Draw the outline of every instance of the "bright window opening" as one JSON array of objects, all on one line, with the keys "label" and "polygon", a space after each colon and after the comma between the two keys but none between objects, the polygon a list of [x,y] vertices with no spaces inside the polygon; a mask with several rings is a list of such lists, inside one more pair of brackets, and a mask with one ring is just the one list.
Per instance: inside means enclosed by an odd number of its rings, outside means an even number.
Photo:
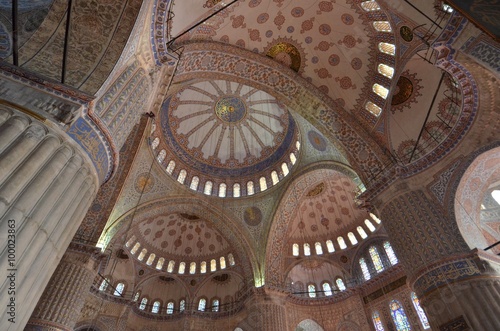
[{"label": "bright window opening", "polygon": [[382,112],[382,108],[378,106],[372,102],[370,101],[368,101],[365,106],[365,109],[374,115],[378,117],[381,113]]},{"label": "bright window opening", "polygon": [[346,287],[343,280],[341,278],[337,278],[336,281],[337,286],[340,291],[345,291],[346,289]]},{"label": "bright window opening", "polygon": [[241,196],[241,192],[240,185],[239,183],[235,183],[233,186],[233,197],[239,197]]},{"label": "bright window opening", "polygon": [[356,245],[358,243],[357,239],[354,234],[355,233],[349,232],[348,235],[349,241],[350,241],[352,245]]},{"label": "bright window opening", "polygon": [[327,249],[329,253],[331,253],[335,252],[334,244],[333,244],[332,240],[327,240],[326,243]]},{"label": "bright window opening", "polygon": [[345,242],[344,238],[339,236],[337,239],[339,245],[341,249],[346,249],[347,247],[346,243]]},{"label": "bright window opening", "polygon": [[205,311],[206,305],[206,299],[202,298],[199,300],[198,309],[200,311]]},{"label": "bright window opening", "polygon": [[179,173],[177,180],[179,183],[184,184],[187,174],[186,170],[182,169]]},{"label": "bright window opening", "polygon": [[372,23],[374,24],[373,25],[375,29],[376,30],[382,32],[392,32],[391,26],[389,22],[387,21],[376,21]]},{"label": "bright window opening", "polygon": [[378,250],[375,246],[371,246],[369,249],[369,253],[375,268],[378,274],[384,270],[384,267],[380,258],[380,256],[378,252]]},{"label": "bright window opening", "polygon": [[196,262],[191,262],[190,264],[189,273],[191,274],[195,274],[196,272]]},{"label": "bright window opening", "polygon": [[394,74],[394,68],[382,63],[378,65],[378,72],[382,75],[388,78],[392,79],[392,78]]},{"label": "bright window opening", "polygon": [[133,255],[137,252],[140,247],[140,243],[138,241],[133,247],[131,250],[131,254]]},{"label": "bright window opening", "polygon": [[176,165],[175,161],[171,160],[168,165],[166,169],[167,170],[165,171],[171,175],[172,174],[174,170]]},{"label": "bright window opening", "polygon": [[221,257],[220,258],[220,268],[222,269],[226,269],[226,261],[224,256],[223,256]]},{"label": "bright window opening", "polygon": [[322,288],[323,286],[323,291],[325,296],[332,296],[333,294],[331,286],[328,282],[324,282],[326,283],[323,283]]},{"label": "bright window opening", "polygon": [[247,194],[249,195],[253,195],[254,193],[254,185],[253,181],[249,181],[248,183],[247,181]]},{"label": "bright window opening", "polygon": [[415,310],[416,310],[420,320],[424,329],[429,329],[430,327],[430,323],[429,325],[428,319],[423,309],[420,305],[419,300],[415,293],[413,291],[411,294],[411,299],[414,305]]},{"label": "bright window opening", "polygon": [[156,257],[154,253],[153,253],[148,257],[148,261],[147,259],[146,264],[150,266],[150,264],[151,266],[155,258]]},{"label": "bright window opening", "polygon": [[267,184],[266,179],[265,177],[261,177],[259,182],[260,184],[260,191],[265,191],[267,188]]},{"label": "bright window opening", "polygon": [[387,240],[383,245],[385,251],[388,257],[391,264],[392,265],[394,265],[398,263],[398,259],[391,245]]},{"label": "bright window opening", "polygon": [[290,160],[293,166],[295,164],[297,160],[295,155],[296,154],[292,153],[290,155]]},{"label": "bright window opening", "polygon": [[167,272],[172,273],[173,273],[175,265],[175,261],[171,260],[172,261],[169,261],[167,268]]},{"label": "bright window opening", "polygon": [[163,257],[160,257],[158,260],[156,267],[156,269],[161,270],[163,267],[165,260]]},{"label": "bright window opening", "polygon": [[194,176],[191,181],[190,188],[191,189],[195,191],[197,190],[199,183],[199,177],[195,176]]},{"label": "bright window opening", "polygon": [[204,194],[207,195],[211,195],[212,191],[212,189],[213,183],[210,181],[206,181],[205,183],[204,190]]},{"label": "bright window opening", "polygon": [[157,314],[159,313],[160,307],[160,303],[159,301],[155,301],[153,304],[152,309],[152,313]]},{"label": "bright window opening", "polygon": [[282,169],[283,175],[286,176],[289,174],[289,169],[287,164],[286,163],[282,163],[281,167]]},{"label": "bright window opening", "polygon": [[292,255],[295,256],[299,256],[299,245],[296,243],[295,242],[292,246]]},{"label": "bright window opening", "polygon": [[386,54],[395,56],[395,45],[393,44],[382,42],[381,41],[378,45],[379,51]]},{"label": "bright window opening", "polygon": [[230,266],[234,266],[235,264],[235,260],[233,254],[229,253],[228,256],[229,264]]},{"label": "bright window opening", "polygon": [[226,189],[227,187],[225,183],[221,183],[219,186],[219,197],[226,197]]},{"label": "bright window opening", "polygon": [[138,258],[139,261],[142,261],[147,253],[147,249],[144,248],[139,255]]},{"label": "bright window opening", "polygon": [[364,229],[360,226],[358,226],[357,229],[358,234],[359,234],[362,239],[366,239],[367,238],[367,234]]},{"label": "bright window opening", "polygon": [[373,232],[375,231],[375,228],[371,222],[367,219],[365,219],[365,224],[370,231]]},{"label": "bright window opening", "polygon": [[321,255],[323,254],[323,250],[320,242],[316,242],[315,245],[315,250],[317,255]]},{"label": "bright window opening", "polygon": [[207,269],[206,261],[202,261],[200,264],[200,273],[206,273]]},{"label": "bright window opening", "polygon": [[308,296],[311,298],[315,298],[316,296],[316,288],[314,284],[309,284],[308,287]]},{"label": "bright window opening", "polygon": [[184,274],[185,272],[185,268],[186,266],[185,262],[180,262],[178,272],[180,274]]},{"label": "bright window opening", "polygon": [[305,243],[303,246],[304,250],[304,254],[305,256],[309,256],[311,255],[310,246],[308,243]]},{"label": "bright window opening", "polygon": [[174,302],[171,301],[167,303],[167,308],[166,313],[169,314],[173,314],[174,310]]},{"label": "bright window opening", "polygon": [[373,92],[374,92],[378,95],[384,99],[386,99],[389,92],[389,90],[381,85],[375,83],[372,88]]},{"label": "bright window opening", "polygon": [[370,274],[369,269],[364,258],[360,258],[359,263],[363,274],[364,280],[368,280],[371,279],[371,275]]},{"label": "bright window opening", "polygon": [[361,7],[366,11],[373,11],[380,10],[380,7],[376,1],[365,1],[361,3]]}]

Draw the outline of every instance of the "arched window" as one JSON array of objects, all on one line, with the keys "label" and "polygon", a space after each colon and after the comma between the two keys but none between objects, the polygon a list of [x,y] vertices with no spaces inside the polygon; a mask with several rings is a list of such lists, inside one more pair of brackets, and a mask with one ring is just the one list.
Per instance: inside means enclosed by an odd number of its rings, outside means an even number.
[{"label": "arched window", "polygon": [[158,260],[157,264],[156,265],[156,269],[161,270],[163,267],[165,260],[163,257],[160,257]]},{"label": "arched window", "polygon": [[300,142],[301,141],[296,141],[296,149],[299,150],[300,150],[301,145]]},{"label": "arched window", "polygon": [[155,258],[156,257],[154,253],[153,253],[148,257],[148,261],[147,259],[146,264],[150,266],[150,264],[151,266]]},{"label": "arched window", "polygon": [[158,146],[160,142],[160,140],[157,136],[152,142],[151,146],[154,151]]},{"label": "arched window", "polygon": [[185,309],[185,299],[181,299],[179,304],[179,308],[180,312],[183,312]]},{"label": "arched window", "polygon": [[129,246],[132,245],[132,244],[136,239],[135,235],[133,235],[127,242],[125,246],[127,247],[131,247]]},{"label": "arched window", "polygon": [[249,195],[253,195],[254,193],[254,185],[253,181],[248,181],[247,184],[247,194]]},{"label": "arched window", "polygon": [[210,271],[212,272],[216,271],[216,260],[214,259],[212,259],[210,265]]},{"label": "arched window", "polygon": [[377,272],[378,273],[382,272],[384,269],[384,267],[382,263],[379,255],[378,250],[375,246],[371,246],[369,249],[369,253],[374,265]]},{"label": "arched window", "polygon": [[233,197],[239,197],[241,196],[241,192],[240,185],[239,183],[235,183],[233,186]]},{"label": "arched window", "polygon": [[172,175],[173,172],[176,166],[176,164],[174,160],[171,160],[168,165],[166,169],[166,172],[171,175]]},{"label": "arched window", "polygon": [[375,21],[371,24],[373,24],[374,29],[380,32],[392,32],[392,30],[389,22],[387,21]]},{"label": "arched window", "polygon": [[281,167],[282,169],[283,175],[286,176],[289,174],[289,169],[287,164],[286,163],[282,163]]},{"label": "arched window", "polygon": [[418,315],[424,329],[429,329],[430,327],[430,323],[429,325],[428,319],[424,311],[420,305],[419,300],[415,293],[413,291],[411,294],[411,299],[413,303],[415,309]]},{"label": "arched window", "polygon": [[165,150],[161,150],[157,157],[158,162],[161,163],[162,163],[166,156],[166,152]]},{"label": "arched window", "polygon": [[156,314],[159,313],[160,307],[160,303],[159,301],[155,301],[153,304],[151,312]]},{"label": "arched window", "polygon": [[290,160],[293,166],[295,164],[297,159],[296,158],[295,154],[293,153],[291,153],[290,156]]},{"label": "arched window", "polygon": [[205,298],[201,298],[199,301],[198,308],[199,311],[205,311],[206,305],[206,300]]},{"label": "arched window", "polygon": [[347,246],[343,237],[339,236],[337,239],[339,245],[341,249],[346,249],[347,247]]},{"label": "arched window", "polygon": [[195,176],[194,175],[191,181],[190,188],[191,189],[195,191],[197,190],[199,183],[199,177]]},{"label": "arched window", "polygon": [[137,252],[140,247],[140,243],[138,241],[133,247],[131,250],[131,254],[133,255]]},{"label": "arched window", "polygon": [[206,273],[207,269],[206,261],[202,261],[200,264],[200,273]]},{"label": "arched window", "polygon": [[365,109],[369,111],[371,113],[376,116],[378,116],[381,114],[382,110],[382,108],[373,103],[374,102],[368,101],[365,106]]},{"label": "arched window", "polygon": [[274,169],[271,173],[272,184],[275,185],[279,182],[279,179],[278,174]]},{"label": "arched window", "polygon": [[378,45],[379,51],[389,55],[395,55],[395,45],[393,44],[382,42],[381,41]]},{"label": "arched window", "polygon": [[332,296],[333,294],[331,286],[328,282],[324,282],[322,285],[323,291],[326,297],[327,296]]},{"label": "arched window", "polygon": [[316,242],[315,245],[315,250],[317,255],[321,255],[323,254],[323,250],[320,242]]},{"label": "arched window", "polygon": [[359,262],[363,275],[364,279],[367,280],[371,279],[371,276],[368,267],[364,258],[360,258]]},{"label": "arched window", "polygon": [[349,241],[350,241],[352,245],[356,245],[358,243],[357,239],[353,233],[351,232],[349,232],[348,235]]},{"label": "arched window", "polygon": [[491,193],[492,198],[500,205],[500,190],[493,190]]},{"label": "arched window", "polygon": [[392,79],[392,78],[394,74],[394,68],[385,64],[379,64],[378,67],[378,72],[382,75],[388,78]]},{"label": "arched window", "polygon": [[267,182],[265,177],[261,177],[259,181],[260,185],[260,190],[261,192],[266,190],[267,188]]},{"label": "arched window", "polygon": [[392,300],[389,305],[391,313],[394,323],[396,326],[397,331],[411,331],[411,327],[403,308],[401,304],[396,300]]},{"label": "arched window", "polygon": [[370,213],[370,217],[378,224],[381,224],[381,220],[375,215],[372,213]]},{"label": "arched window", "polygon": [[346,287],[343,280],[341,278],[337,278],[336,281],[337,288],[341,291],[345,291],[346,289]]},{"label": "arched window", "polygon": [[366,11],[373,11],[380,10],[380,8],[377,2],[373,0],[371,1],[365,1],[361,3],[361,7]]},{"label": "arched window", "polygon": [[177,180],[179,183],[184,184],[187,174],[186,170],[182,169],[179,173]]},{"label": "arched window", "polygon": [[389,91],[387,88],[377,83],[375,83],[372,88],[373,92],[374,92],[378,95],[384,99],[386,99]]},{"label": "arched window", "polygon": [[225,269],[226,268],[226,264],[225,257],[223,256],[221,257],[220,258],[220,267],[221,269]]},{"label": "arched window", "polygon": [[308,296],[311,298],[315,298],[316,296],[316,288],[314,284],[309,284],[308,287]]},{"label": "arched window", "polygon": [[191,262],[190,264],[189,273],[191,274],[195,274],[196,270],[196,262]]},{"label": "arched window", "polygon": [[374,312],[372,316],[372,318],[375,328],[376,331],[384,331],[384,328],[381,320],[380,315],[378,312]]},{"label": "arched window", "polygon": [[103,279],[100,285],[99,290],[100,291],[105,291],[107,288],[109,283],[109,279],[108,278],[104,278],[106,279]]},{"label": "arched window", "polygon": [[299,245],[296,243],[295,242],[292,246],[292,255],[294,256],[298,256],[299,254]]},{"label": "arched window", "polygon": [[167,268],[167,272],[172,273],[174,269],[175,265],[175,261],[171,260],[172,261],[169,261]]},{"label": "arched window", "polygon": [[221,197],[226,197],[226,193],[227,185],[225,183],[221,183],[219,186],[219,191],[218,196]]},{"label": "arched window", "polygon": [[150,134],[153,134],[155,132],[156,128],[156,123],[153,122],[151,126],[151,130]]},{"label": "arched window", "polygon": [[184,274],[185,272],[185,266],[186,266],[185,262],[180,262],[178,272],[180,274]]},{"label": "arched window", "polygon": [[174,303],[175,302],[171,301],[167,303],[167,308],[166,313],[169,314],[173,314],[174,310]]},{"label": "arched window", "polygon": [[364,229],[360,226],[358,226],[357,229],[357,231],[361,238],[363,239],[367,238],[367,235]]},{"label": "arched window", "polygon": [[117,296],[121,296],[123,294],[124,288],[125,287],[124,283],[118,283],[115,288],[115,290],[113,294],[113,295]]},{"label": "arched window", "polygon": [[204,194],[207,195],[211,195],[212,193],[212,189],[213,183],[210,181],[206,181],[205,183],[204,190]]},{"label": "arched window", "polygon": [[326,243],[327,249],[329,253],[331,253],[335,252],[335,250],[332,240],[327,240]]},{"label": "arched window", "polygon": [[213,299],[212,302],[212,306],[211,304],[212,310],[212,312],[218,312],[219,310],[219,300],[217,299]]},{"label": "arched window", "polygon": [[367,219],[365,219],[365,224],[370,231],[373,232],[375,231],[375,228],[371,222]]},{"label": "arched window", "polygon": [[392,265],[394,265],[398,263],[398,259],[391,245],[388,241],[387,241],[383,243],[383,245],[384,249],[388,257],[391,264]]},{"label": "arched window", "polygon": [[142,261],[147,253],[147,249],[144,248],[139,255],[138,258],[139,261]]},{"label": "arched window", "polygon": [[134,296],[133,301],[136,302],[137,302],[137,299],[138,301],[140,295],[140,291],[137,291]]},{"label": "arched window", "polygon": [[230,266],[234,266],[235,265],[235,261],[234,257],[232,253],[229,253],[228,256],[229,264]]},{"label": "arched window", "polygon": [[310,245],[308,243],[304,243],[303,247],[304,249],[304,255],[306,256],[310,256],[311,252],[310,249]]},{"label": "arched window", "polygon": [[139,309],[141,310],[145,310],[148,300],[146,297],[143,297],[140,304]]}]

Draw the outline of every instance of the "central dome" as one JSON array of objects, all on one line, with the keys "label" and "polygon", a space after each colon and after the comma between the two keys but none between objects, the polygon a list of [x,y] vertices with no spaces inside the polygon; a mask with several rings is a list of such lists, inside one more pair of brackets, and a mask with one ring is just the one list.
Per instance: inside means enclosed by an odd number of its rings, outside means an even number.
[{"label": "central dome", "polygon": [[[220,184],[232,185],[237,182],[242,188],[248,181],[257,182],[263,177],[268,178],[269,185],[264,185],[264,189],[276,183],[270,176],[273,169],[280,178],[288,175],[282,171],[284,162],[289,170],[295,161],[295,156],[290,155],[297,151],[298,132],[295,122],[285,106],[268,93],[242,83],[220,80],[207,80],[186,86],[165,100],[162,106],[161,119],[163,138],[167,151],[171,151],[177,169],[181,166],[186,172],[187,185],[190,181],[189,177],[198,177],[199,183],[209,180],[215,185]],[[240,195],[245,195],[244,189]]]}]

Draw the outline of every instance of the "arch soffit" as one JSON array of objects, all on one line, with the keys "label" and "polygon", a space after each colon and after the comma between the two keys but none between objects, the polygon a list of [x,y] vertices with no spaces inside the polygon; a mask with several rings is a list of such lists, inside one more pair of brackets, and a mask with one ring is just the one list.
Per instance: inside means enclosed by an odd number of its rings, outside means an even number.
[{"label": "arch soffit", "polygon": [[[244,49],[216,42],[193,42],[184,45],[183,57],[179,61],[174,84],[180,84],[200,79],[225,79],[243,83],[258,88],[272,95],[306,119],[325,135],[349,160],[353,166],[363,177],[368,177],[372,173],[382,170],[383,166],[387,161],[382,149],[372,137],[353,116],[335,102],[289,68],[276,68],[276,61]],[[266,73],[268,78],[263,78],[262,73]]]},{"label": "arch soffit", "polygon": [[350,274],[346,268],[342,266],[336,261],[329,259],[327,255],[324,255],[320,256],[314,256],[310,258],[306,259],[299,259],[295,261],[293,261],[290,265],[286,266],[286,268],[283,273],[285,278],[289,275],[290,271],[295,267],[299,265],[305,261],[316,260],[323,262],[341,270],[345,271],[346,274]]},{"label": "arch soffit", "polygon": [[186,294],[186,297],[190,297],[190,290],[182,279],[175,274],[170,274],[160,273],[162,274],[157,273],[153,273],[146,276],[137,283],[134,289],[135,291],[140,290],[141,290],[141,298],[144,293],[140,287],[146,285],[148,281],[154,280],[156,278],[160,276],[167,276],[167,277],[175,279],[176,282],[179,282],[184,289]]},{"label": "arch soffit", "polygon": [[220,270],[212,274],[208,274],[207,272],[207,275],[198,286],[196,290],[193,294],[193,298],[200,298],[204,295],[200,295],[200,291],[203,291],[204,287],[211,281],[213,277],[223,274],[229,274],[233,275],[239,279],[243,284],[245,281],[241,274],[233,270],[224,269],[226,270],[224,270]]},{"label": "arch soffit", "polygon": [[241,231],[244,227],[238,226],[237,222],[232,219],[221,210],[208,201],[197,198],[182,196],[171,197],[149,201],[127,212],[120,217],[103,232],[107,234],[99,241],[103,242],[103,246],[106,247],[120,239],[124,235],[126,235],[127,228],[123,226],[131,222],[140,222],[146,218],[158,216],[164,213],[185,213],[203,215],[203,219],[210,222],[223,236],[234,250],[236,256],[240,259],[243,272],[245,277],[253,278],[254,272],[258,272],[257,266],[258,264],[252,248],[245,234]]}]

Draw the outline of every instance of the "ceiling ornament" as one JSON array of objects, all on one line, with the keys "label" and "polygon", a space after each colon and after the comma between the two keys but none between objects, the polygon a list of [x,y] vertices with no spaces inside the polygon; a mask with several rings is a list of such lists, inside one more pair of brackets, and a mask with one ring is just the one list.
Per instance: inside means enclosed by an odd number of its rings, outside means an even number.
[{"label": "ceiling ornament", "polygon": [[321,183],[317,185],[306,194],[307,197],[314,197],[320,194],[324,191],[325,187],[325,183],[321,182],[323,183]]},{"label": "ceiling ornament", "polygon": [[267,49],[266,55],[274,59],[278,62],[290,68],[296,72],[302,71],[303,67],[301,53],[296,46],[289,42],[281,41],[274,44]]}]

